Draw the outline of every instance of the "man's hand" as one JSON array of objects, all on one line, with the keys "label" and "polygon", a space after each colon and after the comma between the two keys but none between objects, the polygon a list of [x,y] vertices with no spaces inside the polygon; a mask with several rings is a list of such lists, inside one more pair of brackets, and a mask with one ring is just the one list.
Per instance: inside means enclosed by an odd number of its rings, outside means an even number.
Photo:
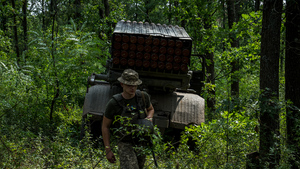
[{"label": "man's hand", "polygon": [[149,121],[153,122],[153,118],[151,117],[146,117],[145,119],[149,120]]},{"label": "man's hand", "polygon": [[146,119],[150,120],[152,123],[152,119],[154,115],[154,109],[152,105],[152,103],[148,109],[147,107],[147,115]]},{"label": "man's hand", "polygon": [[107,152],[106,155],[107,160],[111,163],[115,163],[116,161],[115,157],[112,151],[111,150]]},{"label": "man's hand", "polygon": [[112,120],[107,118],[104,115],[102,125],[102,131],[103,141],[105,146],[106,158],[107,158],[109,162],[114,163],[115,163],[116,160],[114,155],[112,151],[111,152],[110,143],[110,126],[112,122]]}]

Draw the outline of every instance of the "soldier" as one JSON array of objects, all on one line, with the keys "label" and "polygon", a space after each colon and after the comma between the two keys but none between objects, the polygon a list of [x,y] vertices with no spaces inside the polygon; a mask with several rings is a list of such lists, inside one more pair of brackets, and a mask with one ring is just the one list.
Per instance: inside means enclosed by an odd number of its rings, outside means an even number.
[{"label": "soldier", "polygon": [[[141,117],[140,116],[137,118],[144,118],[151,121],[152,124],[152,120],[154,113],[154,109],[150,101],[149,95],[145,92],[137,91],[137,86],[142,83],[137,72],[131,69],[126,69],[118,79],[124,91],[120,94],[114,95],[112,99],[107,103],[105,114],[103,118],[102,130],[103,140],[105,148],[106,156],[109,162],[114,163],[117,161],[112,150],[110,146],[110,129],[116,116],[119,115],[124,116],[124,111],[129,109],[131,112],[130,114],[136,114],[132,112],[135,111],[137,115],[142,111],[144,111],[142,107],[146,107],[145,115]],[[131,137],[126,136],[121,139],[118,144],[118,148],[120,160],[120,167],[126,169],[134,169],[143,168],[145,161],[146,155],[135,150],[134,147],[137,143],[133,141]],[[126,105],[125,108],[119,105],[122,101],[122,105]],[[141,94],[144,100],[141,103]],[[144,104],[143,106],[140,104]]]}]

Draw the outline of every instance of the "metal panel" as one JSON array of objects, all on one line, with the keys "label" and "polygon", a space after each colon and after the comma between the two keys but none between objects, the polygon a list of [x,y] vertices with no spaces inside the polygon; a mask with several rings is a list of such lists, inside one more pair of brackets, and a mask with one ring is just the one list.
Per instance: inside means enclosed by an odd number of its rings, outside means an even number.
[{"label": "metal panel", "polygon": [[204,111],[205,103],[204,99],[199,96],[195,94],[185,93],[178,93],[177,91],[177,102],[176,107],[174,112],[171,116],[171,127],[184,129],[185,126],[191,124],[199,124],[205,121],[204,116]]},{"label": "metal panel", "polygon": [[123,90],[119,87],[115,86],[111,87],[108,83],[102,83],[104,84],[100,84],[92,86],[89,88],[88,93],[86,93],[83,109],[83,116],[85,116],[87,114],[99,115],[101,116],[103,115],[105,111],[106,105],[110,99],[113,95],[121,92]]},{"label": "metal panel", "polygon": [[152,23],[150,24],[147,22],[144,23],[140,22],[137,23],[136,21],[130,22],[132,21],[126,21],[122,20],[118,22],[114,31],[114,33],[119,33],[136,34],[140,34],[148,36],[151,35],[165,37],[171,37],[181,39],[185,39],[192,40],[185,30],[184,28],[177,26],[179,25],[173,26],[174,25],[156,24]]},{"label": "metal panel", "polygon": [[[204,116],[204,99],[198,95],[189,93],[174,92],[164,94],[160,93],[156,93],[151,94],[151,101],[153,105],[155,110],[155,114],[154,118],[157,118],[157,122],[161,121],[161,122],[165,127],[169,127],[181,129],[184,129],[185,126],[191,124],[199,124],[205,121]],[[113,95],[121,92],[123,90],[119,87],[115,86],[112,87],[106,83],[95,85],[90,87],[86,95],[83,110],[83,117],[87,114],[91,114],[99,116],[103,116],[105,109],[106,105],[110,99]],[[165,122],[169,122],[169,124],[165,124]]]},{"label": "metal panel", "polygon": [[187,93],[175,92],[173,93],[169,93],[163,94],[159,93],[155,94],[151,94],[151,100],[154,106],[155,110],[155,112],[162,112],[169,113],[170,115],[170,127],[178,128],[183,130],[185,126],[191,124],[199,124],[205,121],[204,114],[204,104],[205,102],[203,98],[198,95],[190,93]]}]

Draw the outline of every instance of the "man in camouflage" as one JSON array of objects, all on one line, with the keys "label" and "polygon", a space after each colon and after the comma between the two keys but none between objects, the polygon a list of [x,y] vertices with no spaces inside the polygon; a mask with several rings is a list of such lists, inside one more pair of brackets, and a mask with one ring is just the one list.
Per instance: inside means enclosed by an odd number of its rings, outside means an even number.
[{"label": "man in camouflage", "polygon": [[[137,72],[131,69],[126,69],[118,79],[123,89],[123,93],[119,94],[122,99],[127,107],[132,110],[139,109],[138,103],[137,94],[137,86],[142,83]],[[120,167],[126,169],[136,169],[143,168],[145,161],[146,155],[138,151],[134,148],[136,143],[129,139],[121,139],[118,144],[118,148],[120,160]],[[102,130],[103,140],[105,148],[106,156],[109,162],[114,163],[117,161],[112,150],[110,146],[110,129],[114,121],[116,116],[123,114],[123,108],[119,106],[118,102],[113,98],[107,103],[105,114],[103,118]],[[145,92],[143,92],[144,102],[146,110],[146,115],[145,119],[149,119],[152,123],[152,118],[154,114],[154,109],[150,101],[150,96]]]}]

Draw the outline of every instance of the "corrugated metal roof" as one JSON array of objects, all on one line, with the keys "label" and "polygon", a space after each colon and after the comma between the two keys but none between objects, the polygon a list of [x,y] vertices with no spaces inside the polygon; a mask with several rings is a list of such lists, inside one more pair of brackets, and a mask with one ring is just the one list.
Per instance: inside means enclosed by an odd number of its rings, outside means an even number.
[{"label": "corrugated metal roof", "polygon": [[114,33],[118,33],[137,34],[150,35],[154,36],[169,37],[181,39],[186,39],[184,40],[190,39],[191,41],[191,38],[185,30],[185,29],[176,25],[177,26],[162,24],[157,23],[159,24],[144,22],[146,23],[141,22],[131,21],[126,21],[122,20],[118,22],[114,31]]}]

